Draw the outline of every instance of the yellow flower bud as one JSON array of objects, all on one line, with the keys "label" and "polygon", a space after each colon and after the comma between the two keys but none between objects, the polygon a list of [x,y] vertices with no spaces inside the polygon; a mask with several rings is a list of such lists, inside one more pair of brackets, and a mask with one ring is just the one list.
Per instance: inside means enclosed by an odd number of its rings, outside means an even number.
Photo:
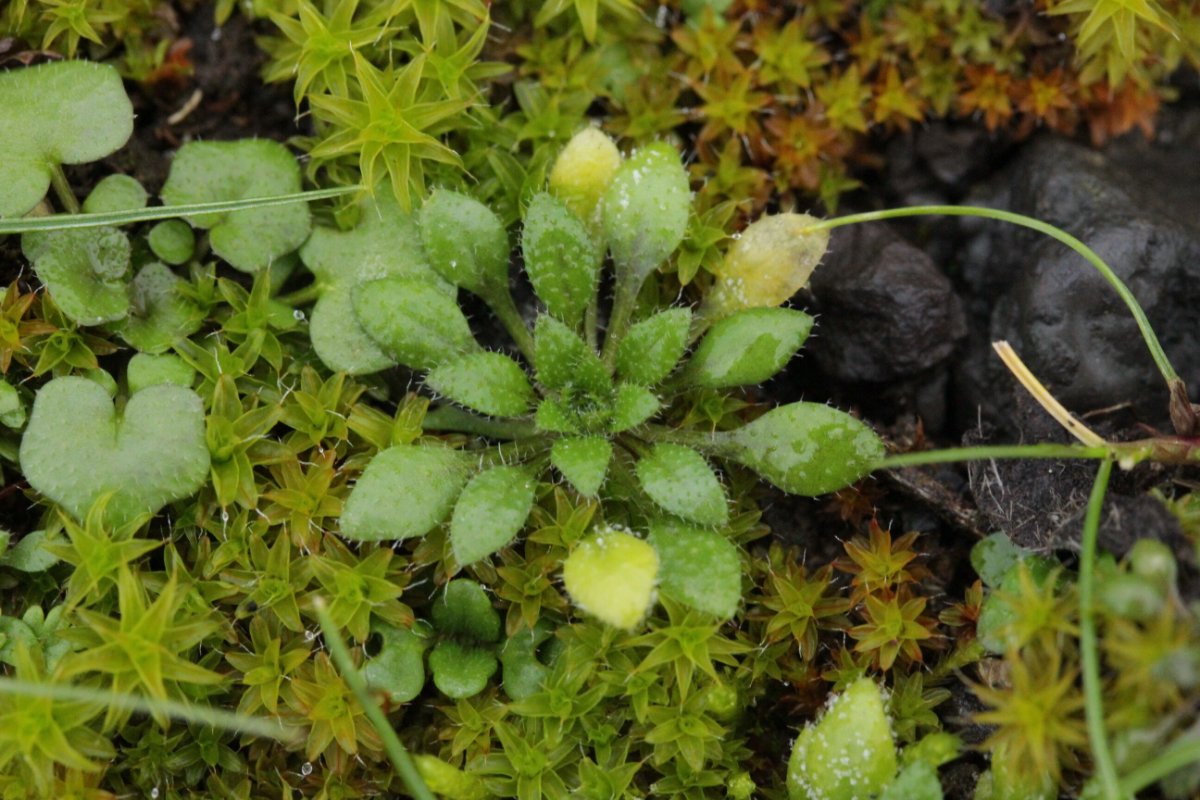
[{"label": "yellow flower bud", "polygon": [[807,214],[787,213],[761,218],[748,227],[729,250],[706,300],[706,316],[717,320],[741,309],[778,306],[785,302],[805,284],[827,249],[830,233],[825,229],[810,230],[819,220]]},{"label": "yellow flower bud", "polygon": [[549,177],[550,190],[560,199],[581,219],[593,228],[598,222],[598,211],[599,201],[622,162],[621,154],[612,140],[596,128],[588,127],[573,136],[557,159]]},{"label": "yellow flower bud", "polygon": [[576,606],[614,627],[632,629],[643,620],[655,600],[659,563],[657,553],[649,543],[634,536],[606,526],[579,544],[563,563],[564,586]]}]

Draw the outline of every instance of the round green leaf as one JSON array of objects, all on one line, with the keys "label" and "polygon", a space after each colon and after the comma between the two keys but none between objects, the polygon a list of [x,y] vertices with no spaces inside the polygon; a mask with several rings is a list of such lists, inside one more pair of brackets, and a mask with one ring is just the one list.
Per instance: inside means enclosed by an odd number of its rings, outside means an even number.
[{"label": "round green leaf", "polygon": [[610,441],[600,436],[580,436],[557,438],[552,446],[550,458],[553,465],[579,493],[587,497],[596,497],[604,480],[611,457],[613,448]]},{"label": "round green leaf", "polygon": [[429,666],[435,686],[445,695],[454,699],[469,698],[481,692],[498,667],[497,657],[490,650],[469,646],[453,640],[442,640],[435,646],[429,657]]},{"label": "round green leaf", "polygon": [[885,453],[883,443],[867,425],[845,413],[819,403],[797,402],[774,409],[740,429],[716,434],[713,440],[725,456],[755,470],[774,485],[788,492],[805,496],[816,496],[840,489],[862,478]]},{"label": "round green leaf", "polygon": [[510,246],[504,225],[494,212],[470,196],[455,191],[437,190],[427,200],[420,212],[420,233],[431,267],[445,280],[479,295],[488,295],[492,289],[507,287]]},{"label": "round green leaf", "polygon": [[688,521],[712,527],[725,525],[729,519],[726,496],[718,478],[702,455],[688,447],[670,443],[658,443],[636,463],[636,473],[639,483],[653,501],[666,511]]},{"label": "round green leaf", "polygon": [[802,346],[813,326],[813,318],[804,312],[786,308],[756,308],[741,311],[717,322],[708,332],[687,364],[686,377],[692,385],[714,389],[763,383],[780,371]]},{"label": "round green leaf", "polygon": [[508,356],[495,352],[480,352],[466,355],[445,363],[429,372],[425,383],[433,390],[459,404],[491,416],[514,417],[527,414],[536,398],[523,368]]},{"label": "round green leaf", "polygon": [[682,241],[686,229],[691,199],[688,178],[677,151],[665,142],[655,142],[637,151],[618,169],[605,193],[603,212],[604,230],[617,270],[619,280],[629,279],[638,283],[664,263]]},{"label": "round green leaf", "polygon": [[525,268],[535,291],[550,313],[572,327],[578,325],[587,306],[595,293],[599,274],[600,254],[582,222],[563,203],[547,193],[539,193],[531,200],[526,213],[522,237],[522,247]]},{"label": "round green leaf", "polygon": [[654,386],[667,377],[679,361],[687,347],[692,315],[688,308],[670,308],[633,325],[618,346],[616,362],[617,373],[625,380],[646,386]]},{"label": "round green leaf", "polygon": [[0,142],[4,143],[0,169],[0,218],[20,216],[32,209],[45,195],[50,183],[54,167],[59,164],[81,164],[101,159],[123,146],[133,132],[133,110],[117,70],[109,64],[73,60],[51,62],[30,67],[0,71]]},{"label": "round green leaf", "polygon": [[99,181],[82,204],[82,210],[86,213],[105,213],[140,209],[146,207],[148,196],[146,190],[135,178],[127,175],[115,174],[104,177]]},{"label": "round green leaf", "polygon": [[636,627],[646,615],[654,601],[659,567],[657,554],[650,544],[629,534],[610,528],[605,528],[582,540],[563,563],[563,584],[574,603],[584,611],[615,627],[629,629]]},{"label": "round green leaf", "polygon": [[21,467],[29,484],[81,521],[98,498],[112,492],[106,517],[116,525],[145,513],[155,513],[166,504],[193,495],[206,481],[209,469],[209,451],[205,437],[205,420],[202,399],[190,389],[168,385],[151,386],[133,395],[119,416],[105,389],[84,377],[62,377],[49,382],[38,392],[20,450]]},{"label": "round green leaf", "polygon": [[990,535],[979,541],[971,548],[970,557],[971,564],[986,586],[994,588],[998,586],[1012,566],[1027,553],[1012,542],[1006,534],[998,532]]},{"label": "round green leaf", "polygon": [[497,466],[482,472],[471,479],[462,492],[453,510],[450,527],[450,538],[455,558],[459,565],[466,566],[490,555],[510,543],[523,527],[532,507],[536,482],[524,468],[516,466]]},{"label": "round green leaf", "polygon": [[466,480],[466,466],[461,455],[455,451],[436,445],[399,445],[379,452],[369,464],[346,501],[340,522],[342,536],[361,541],[400,539],[423,535],[447,517]]},{"label": "round green leaf", "polygon": [[152,355],[144,353],[137,353],[130,359],[126,373],[126,381],[130,394],[134,394],[143,389],[156,385],[167,384],[190,388],[195,378],[195,370],[180,357],[173,355]]},{"label": "round green leaf", "polygon": [[390,277],[361,283],[353,288],[351,296],[355,315],[363,329],[386,354],[400,363],[415,369],[430,369],[464,354],[479,350],[466,318],[453,297],[447,295],[439,286],[423,279],[406,277]]},{"label": "round green leaf", "polygon": [[431,608],[432,623],[440,635],[481,643],[494,643],[500,639],[501,621],[484,588],[478,582],[467,579],[457,579],[449,582]]},{"label": "round green leaf", "polygon": [[0,377],[0,423],[7,427],[15,429],[24,426],[26,419],[26,410],[20,394],[17,389]]},{"label": "round green leaf", "polygon": [[725,619],[733,617],[741,598],[741,562],[736,546],[720,533],[688,526],[671,521],[658,521],[651,524],[648,540],[658,554],[660,565],[660,588],[663,594],[697,610]]},{"label": "round green leaf", "polygon": [[[175,205],[255,198],[301,192],[300,164],[281,143],[261,138],[234,141],[196,141],[187,143],[177,152],[162,191],[164,204]],[[310,218],[307,203],[298,202],[281,205],[199,215],[186,218],[193,226],[210,230],[210,244],[214,253],[239,270],[252,273],[267,268],[272,262],[302,245],[310,233]]]},{"label": "round green leaf", "polygon": [[787,786],[790,800],[865,800],[879,793],[892,781],[897,771],[896,752],[880,688],[872,678],[864,677],[851,684],[844,693],[836,698],[820,720],[805,727],[797,738],[788,765]]},{"label": "round green leaf", "polygon": [[193,256],[195,245],[195,237],[191,227],[181,220],[175,219],[158,222],[150,231],[147,238],[151,251],[166,264],[177,265],[187,262]]}]

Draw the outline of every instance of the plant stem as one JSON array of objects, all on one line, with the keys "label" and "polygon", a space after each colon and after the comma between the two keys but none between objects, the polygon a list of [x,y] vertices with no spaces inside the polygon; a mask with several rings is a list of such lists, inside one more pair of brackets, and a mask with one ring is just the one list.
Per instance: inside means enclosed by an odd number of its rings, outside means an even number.
[{"label": "plant stem", "polygon": [[1107,447],[1088,447],[1072,444],[1042,443],[1027,445],[991,445],[913,452],[888,455],[875,464],[872,471],[879,469],[892,469],[935,464],[950,463],[978,460],[1032,458],[1045,459],[1079,458],[1084,459],[1103,459],[1111,457],[1114,453]]},{"label": "plant stem", "polygon": [[599,297],[598,293],[594,293],[586,308],[584,321],[585,339],[588,345],[593,351],[597,351],[598,340]]},{"label": "plant stem", "polygon": [[437,800],[425,784],[411,758],[382,711],[372,698],[365,682],[353,663],[349,652],[329,614],[325,601],[318,597],[314,603],[316,614],[332,658],[343,678],[360,703],[364,712],[382,739],[385,751],[409,792],[417,800]]},{"label": "plant stem", "polygon": [[695,430],[671,428],[661,425],[645,424],[632,431],[640,438],[653,442],[664,442],[685,445],[713,454],[719,453],[724,443],[718,438],[722,432],[707,432]]},{"label": "plant stem", "polygon": [[1029,216],[991,208],[972,206],[951,206],[932,205],[901,208],[855,214],[822,221],[813,225],[809,230],[826,230],[851,224],[914,216],[932,215],[977,217],[1006,222],[1031,229],[1047,235],[1074,250],[1092,265],[1115,290],[1128,307],[1159,370],[1169,387],[1179,379],[1146,316],[1133,294],[1124,283],[1093,250],[1078,239],[1057,227]]},{"label": "plant stem", "polygon": [[294,307],[308,304],[316,301],[320,296],[324,288],[319,282],[315,281],[309,285],[285,295],[275,298],[278,302]]},{"label": "plant stem", "polygon": [[1160,752],[1158,756],[1134,769],[1120,783],[1121,797],[1135,797],[1137,793],[1182,768],[1200,760],[1200,740],[1189,738],[1175,741]]},{"label": "plant stem", "polygon": [[533,436],[536,432],[532,423],[527,421],[494,419],[474,414],[451,405],[444,405],[430,410],[425,416],[421,426],[428,430],[457,432],[498,439],[515,440]]},{"label": "plant stem", "polygon": [[531,366],[535,365],[534,357],[535,351],[533,338],[514,302],[509,288],[505,286],[489,293],[483,298],[507,330],[525,359]]},{"label": "plant stem", "polygon": [[628,329],[642,283],[628,280],[618,280],[613,305],[606,329],[602,352],[602,361],[611,371],[615,363],[618,346]]},{"label": "plant stem", "polygon": [[1117,772],[1105,731],[1103,705],[1101,694],[1098,647],[1094,610],[1094,587],[1097,540],[1103,502],[1111,474],[1112,460],[1107,458],[1101,462],[1089,499],[1082,534],[1078,584],[1080,611],[1080,652],[1087,728],[1095,766],[1105,800],[1122,800]]},{"label": "plant stem", "polygon": [[6,219],[0,219],[0,234],[24,233],[34,231],[59,230],[121,225],[211,213],[217,213],[280,205],[301,201],[312,201],[335,197],[358,191],[362,187],[352,186],[246,199],[171,206],[161,206],[116,212],[55,214],[41,217]]},{"label": "plant stem", "polygon": [[61,166],[56,164],[51,169],[51,183],[56,196],[68,214],[77,216],[81,211],[81,205],[73,192]]}]

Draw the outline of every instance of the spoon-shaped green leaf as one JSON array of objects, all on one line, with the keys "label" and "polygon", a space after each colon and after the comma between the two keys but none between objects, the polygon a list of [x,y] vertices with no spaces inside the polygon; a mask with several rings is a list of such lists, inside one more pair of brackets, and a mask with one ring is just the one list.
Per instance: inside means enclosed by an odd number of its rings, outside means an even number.
[{"label": "spoon-shaped green leaf", "polygon": [[747,425],[733,431],[716,433],[713,441],[722,455],[753,469],[773,484],[787,492],[807,496],[816,496],[840,489],[863,477],[884,454],[883,442],[867,425],[846,413],[818,403],[798,402],[773,409]]},{"label": "spoon-shaped green leaf", "polygon": [[605,396],[612,391],[611,377],[596,353],[569,327],[552,316],[542,315],[536,320],[534,336],[537,380],[545,387],[557,391],[575,387],[585,392],[599,396]]},{"label": "spoon-shaped green leaf", "polygon": [[600,253],[581,220],[560,201],[546,193],[539,193],[531,200],[526,213],[522,237],[522,246],[525,268],[536,293],[551,314],[571,327],[578,326],[585,309],[595,293],[599,274]]},{"label": "spoon-shaped green leaf", "polygon": [[658,554],[660,565],[660,589],[663,594],[697,610],[727,619],[733,616],[741,599],[741,561],[736,547],[723,535],[715,531],[701,529],[672,521],[661,520],[651,523],[647,540]]},{"label": "spoon-shaped green leaf", "polygon": [[488,415],[502,417],[521,416],[529,411],[535,399],[535,394],[522,367],[506,355],[495,352],[479,352],[466,355],[445,363],[430,371],[426,377],[426,384],[435,391],[459,404]]},{"label": "spoon-shaped green leaf", "polygon": [[556,439],[551,449],[551,462],[555,467],[579,493],[587,497],[596,497],[604,480],[612,454],[613,447],[610,441],[600,436],[569,436]]},{"label": "spoon-shaped green leaf", "polygon": [[466,566],[490,555],[510,543],[524,525],[532,507],[536,482],[525,468],[517,466],[497,466],[479,473],[464,488],[453,510],[450,526],[450,539],[455,558],[459,565]]},{"label": "spoon-shaped green leaf", "polygon": [[692,315],[688,308],[670,308],[632,325],[618,347],[616,359],[617,374],[626,380],[646,386],[654,386],[663,380],[674,369],[687,347]]},{"label": "spoon-shaped green leaf", "polygon": [[436,190],[420,210],[420,233],[431,267],[445,280],[483,297],[495,290],[508,286],[509,243],[507,233],[501,220],[490,209],[470,196],[454,191]]},{"label": "spoon-shaped green leaf", "polygon": [[651,272],[661,266],[682,241],[686,229],[691,199],[687,175],[676,149],[663,142],[655,142],[637,151],[619,167],[605,193],[603,209],[604,230],[617,270],[618,281],[628,279],[638,287]]},{"label": "spoon-shaped green leaf", "polygon": [[369,464],[346,501],[340,521],[342,536],[361,541],[400,539],[423,535],[447,517],[466,480],[466,465],[458,452],[436,445],[398,445],[379,452]]},{"label": "spoon-shaped green leaf", "polygon": [[407,277],[390,277],[358,284],[351,293],[354,312],[362,328],[379,346],[383,352],[400,363],[416,369],[430,369],[465,354],[479,350],[466,318],[453,297],[448,295],[437,285],[423,279]]},{"label": "spoon-shaped green leaf", "polygon": [[686,379],[693,385],[708,388],[725,388],[763,383],[780,371],[802,346],[813,326],[813,318],[804,312],[786,308],[755,308],[740,311],[717,322],[706,334],[685,368]]},{"label": "spoon-shaped green leaf", "polygon": [[[254,198],[300,192],[301,174],[297,161],[283,145],[270,140],[249,139],[223,142],[190,142],[181,147],[172,162],[168,179],[161,190],[165,204],[174,205]],[[297,249],[310,234],[310,218],[307,204],[300,201],[283,205],[188,217],[188,221],[196,227],[210,230],[211,250],[234,267],[245,272],[256,272],[266,268],[277,259]]]},{"label": "spoon-shaped green leaf", "polygon": [[702,455],[689,447],[670,443],[658,443],[637,462],[636,471],[638,481],[653,501],[665,510],[685,520],[707,526],[723,526],[728,520],[727,500],[719,480]]},{"label": "spoon-shaped green leaf", "polygon": [[190,496],[204,484],[209,470],[209,451],[206,444],[203,405],[199,396],[189,389],[168,385],[152,386],[134,394],[119,414],[104,388],[86,378],[66,377],[51,381],[38,392],[20,450],[21,467],[29,484],[81,520],[99,496],[112,492],[107,514],[114,523],[127,521],[139,514],[158,512],[167,503]]},{"label": "spoon-shaped green leaf", "polygon": [[320,295],[311,312],[309,335],[319,357],[329,368],[355,375],[376,372],[396,364],[363,329],[354,313],[351,299],[353,288],[361,282],[392,276],[406,276],[425,279],[452,297],[455,291],[428,265],[415,219],[402,210],[386,184],[363,202],[359,225],[348,231],[317,227],[298,253],[305,265],[316,277]]},{"label": "spoon-shaped green leaf", "polygon": [[81,61],[59,61],[26,68],[0,71],[0,142],[4,142],[0,168],[0,217],[21,216],[31,209],[44,197],[57,165],[87,163],[107,156],[125,144],[133,131],[133,110],[117,70],[110,65]]}]

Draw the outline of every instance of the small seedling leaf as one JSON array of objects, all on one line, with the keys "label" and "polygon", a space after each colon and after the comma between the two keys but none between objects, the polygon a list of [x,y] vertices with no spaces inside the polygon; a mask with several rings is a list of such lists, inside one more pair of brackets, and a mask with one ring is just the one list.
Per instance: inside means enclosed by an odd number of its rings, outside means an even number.
[{"label": "small seedling leaf", "polygon": [[538,649],[554,635],[554,629],[548,621],[541,619],[532,630],[522,629],[507,638],[499,656],[502,669],[502,687],[511,700],[519,701],[527,698],[540,691],[549,671],[549,667],[538,658]]},{"label": "small seedling leaf", "polygon": [[632,535],[610,528],[605,528],[582,540],[564,561],[563,570],[564,586],[574,603],[585,612],[612,626],[632,630],[644,619],[655,599],[659,565],[656,552],[650,544]]},{"label": "small seedling leaf", "polygon": [[82,205],[82,211],[86,213],[107,213],[140,209],[146,206],[148,195],[143,186],[133,177],[120,174],[113,174],[101,179],[92,190]]},{"label": "small seedling leaf", "polygon": [[420,234],[431,266],[444,280],[479,295],[486,295],[496,289],[507,287],[510,246],[504,225],[497,215],[477,200],[459,192],[438,190],[427,200],[420,213]]},{"label": "small seedling leaf", "polygon": [[576,327],[595,292],[599,275],[600,253],[583,224],[563,203],[547,193],[540,193],[531,200],[525,218],[522,241],[525,269],[536,292],[550,314],[572,327]]},{"label": "small seedling leaf", "polygon": [[378,653],[367,661],[362,670],[363,677],[371,688],[384,692],[392,703],[406,703],[418,696],[425,685],[424,654],[430,643],[427,633],[419,624],[412,629],[398,628],[380,621],[375,621],[371,628],[372,633],[380,636],[381,644]]},{"label": "small seedling leaf", "polygon": [[723,526],[729,520],[726,496],[718,478],[702,455],[687,446],[668,443],[658,443],[636,463],[636,473],[639,483],[652,500],[666,511],[690,522],[712,527]]},{"label": "small seedling leaf", "polygon": [[209,475],[209,450],[206,443],[203,404],[196,392],[178,386],[162,385],[146,388],[131,397],[120,416],[104,388],[85,378],[66,377],[53,380],[39,390],[20,450],[21,466],[30,485],[81,521],[98,498],[112,492],[106,517],[116,525],[146,513],[155,514],[164,504],[190,496],[201,487]]},{"label": "small seedling leaf", "polygon": [[741,598],[741,562],[736,546],[724,536],[715,531],[701,529],[671,521],[657,521],[650,525],[648,540],[657,553],[660,563],[660,588],[663,594],[697,610],[725,619],[732,617],[736,611]]},{"label": "small seedling leaf", "polygon": [[526,414],[533,405],[535,394],[522,367],[506,355],[495,352],[480,352],[469,354],[445,363],[429,372],[425,383],[435,391],[461,405],[491,416],[514,417]]},{"label": "small seedling leaf", "polygon": [[181,292],[186,283],[161,263],[150,263],[141,269],[128,288],[130,306],[128,316],[110,326],[120,337],[142,353],[161,354],[200,328],[204,316],[203,312]]},{"label": "small seedling leaf", "polygon": [[804,312],[785,308],[756,308],[743,310],[717,322],[708,332],[687,364],[686,375],[692,385],[712,389],[761,384],[780,371],[802,346],[813,326],[813,318]]},{"label": "small seedling leaf", "polygon": [[1014,544],[1005,533],[996,532],[982,539],[973,546],[970,553],[971,564],[986,586],[993,588],[999,586],[1004,577],[1015,564],[1028,552]]},{"label": "small seedling leaf", "polygon": [[466,481],[466,467],[460,454],[447,448],[435,445],[398,445],[382,451],[374,457],[358,481],[346,502],[341,519],[341,533],[345,538],[361,541],[400,539],[423,535],[446,518]]},{"label": "small seedling leaf", "polygon": [[[275,141],[254,139],[222,142],[188,142],[177,152],[162,191],[164,203],[174,205],[244,199],[295,193],[301,191],[301,174],[297,161],[284,146]],[[266,268],[277,259],[297,249],[310,234],[310,218],[307,203],[298,201],[290,204],[187,217],[192,226],[209,230],[212,251],[239,270],[253,273]]]},{"label": "small seedling leaf", "polygon": [[579,493],[587,497],[596,497],[604,480],[612,454],[612,443],[601,436],[580,436],[557,438],[552,446],[550,458],[553,465]]},{"label": "small seedling leaf", "polygon": [[603,208],[604,230],[617,270],[619,281],[627,275],[638,284],[665,262],[682,241],[686,230],[691,201],[688,178],[677,151],[665,142],[655,142],[637,151],[617,170],[605,194]]},{"label": "small seedling leaf", "polygon": [[671,308],[656,314],[631,326],[627,334],[621,341],[617,351],[616,364],[617,373],[625,380],[650,387],[659,383],[670,374],[683,355],[687,347],[692,315],[688,308]]},{"label": "small seedling leaf", "polygon": [[491,650],[471,646],[452,640],[442,640],[435,646],[429,657],[429,666],[435,686],[448,697],[455,699],[469,698],[481,692],[498,667],[496,655]]},{"label": "small seedling leaf", "polygon": [[788,765],[787,786],[790,800],[859,800],[877,795],[893,780],[897,770],[897,758],[880,688],[872,678],[864,677],[854,682],[837,698],[818,721],[805,727],[797,738]]},{"label": "small seedling leaf", "polygon": [[133,131],[133,110],[117,70],[111,65],[72,60],[53,62],[25,68],[0,71],[0,108],[5,109],[0,121],[0,139],[3,143],[4,155],[0,162],[0,218],[20,216],[32,209],[46,194],[55,166],[62,164],[79,164],[99,160],[125,145]]},{"label": "small seedling leaf", "polygon": [[137,353],[130,359],[126,372],[126,382],[131,395],[151,386],[166,384],[190,388],[195,378],[195,370],[181,358],[174,355],[152,355],[144,353]]},{"label": "small seedling leaf", "polygon": [[121,319],[129,312],[130,303],[126,289],[126,280],[131,258],[131,249],[128,237],[116,228],[99,228],[24,234],[21,241],[24,254],[33,264],[35,271],[65,315],[81,325],[96,325]]},{"label": "small seedling leaf", "polygon": [[879,797],[879,800],[943,800],[943,793],[936,769],[924,762],[915,762],[905,767],[895,779]]},{"label": "small seedling leaf", "polygon": [[479,350],[466,318],[453,297],[445,293],[438,285],[422,279],[406,277],[390,277],[358,284],[352,291],[353,308],[360,325],[388,356],[400,363],[415,369],[430,369],[465,354]]},{"label": "small seedling leaf", "polygon": [[195,245],[195,236],[190,226],[180,220],[166,220],[156,224],[150,231],[147,238],[151,251],[166,264],[177,265],[187,262],[193,256]]},{"label": "small seedling leaf", "polygon": [[462,492],[454,508],[450,525],[450,539],[455,558],[460,566],[466,566],[494,553],[511,542],[523,527],[532,507],[536,482],[525,468],[515,466],[499,466],[485,470],[471,479]]},{"label": "small seedling leaf", "polygon": [[818,403],[798,402],[773,409],[747,425],[731,432],[716,434],[715,441],[726,456],[754,470],[780,489],[797,495],[816,496],[840,489],[863,477],[884,454],[883,442],[867,425],[846,413]]},{"label": "small seedling leaf", "polygon": [[485,644],[499,642],[501,625],[500,617],[493,607],[486,591],[481,584],[469,579],[457,579],[449,582],[443,591],[435,600],[431,609],[431,620],[439,635]]}]

